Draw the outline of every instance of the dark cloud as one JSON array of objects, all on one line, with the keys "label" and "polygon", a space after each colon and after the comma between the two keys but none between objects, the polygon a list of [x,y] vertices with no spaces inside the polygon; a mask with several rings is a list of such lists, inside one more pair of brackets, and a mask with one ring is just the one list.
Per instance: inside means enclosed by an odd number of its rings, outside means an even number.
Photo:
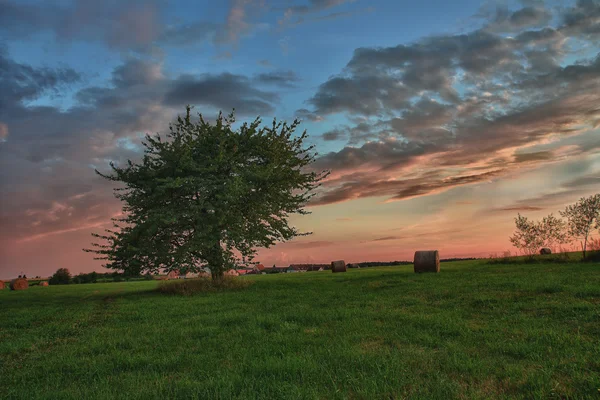
[{"label": "dark cloud", "polygon": [[174,106],[188,103],[208,105],[224,110],[229,110],[234,107],[239,114],[265,114],[273,111],[273,104],[279,100],[279,96],[275,93],[261,90],[254,87],[251,80],[245,76],[223,73],[218,75],[204,74],[199,77],[188,75],[183,75],[173,82],[165,94],[165,104]]},{"label": "dark cloud", "polygon": [[[581,1],[573,8],[563,9],[562,20],[539,2],[528,2],[519,10],[500,9],[489,15],[484,28],[458,35],[442,35],[426,37],[411,44],[374,48],[358,48],[343,70],[323,83],[308,101],[314,108],[305,112],[321,115],[344,113],[348,116],[365,116],[367,123],[359,121],[353,126],[338,126],[322,134],[322,140],[347,139],[349,145],[340,151],[327,154],[318,159],[316,166],[333,171],[316,203],[323,204],[370,196],[386,196],[392,200],[437,193],[455,186],[487,181],[515,171],[524,163],[529,167],[555,161],[553,150],[533,152],[525,149],[532,145],[582,133],[600,125],[600,57],[597,42],[587,42],[587,52],[593,51],[592,58],[571,62],[581,49],[568,46],[569,39],[588,40],[586,35],[564,23],[549,27],[551,21],[575,21],[575,9],[595,13],[595,6]],[[586,145],[570,151],[570,156],[587,152]],[[447,169],[459,172],[457,177],[448,176]],[[501,35],[500,32],[514,32],[515,36]]]},{"label": "dark cloud", "polygon": [[575,5],[571,7],[567,7],[562,16],[563,23],[562,30],[568,35],[582,37],[591,40],[596,40],[600,38],[600,2],[596,0],[577,0]]},{"label": "dark cloud", "polygon": [[517,206],[501,208],[490,210],[487,211],[513,212],[520,212],[539,211],[545,209],[541,207],[522,205],[524,206]]},{"label": "dark cloud", "polygon": [[107,172],[109,160],[119,163],[140,158],[141,152],[136,147],[144,133],[164,133],[175,116],[184,112],[184,106],[189,103],[228,111],[235,107],[239,115],[254,115],[269,112],[278,99],[277,93],[257,89],[252,78],[231,74],[183,75],[173,79],[164,76],[160,64],[131,58],[113,70],[110,86],[100,87],[85,87],[74,94],[75,105],[67,110],[46,106],[32,106],[25,103],[48,92],[81,81],[79,74],[70,69],[37,68],[13,62],[4,50],[0,54],[0,173],[0,237],[7,240],[21,240],[94,227],[107,223],[120,210],[120,205],[112,196],[112,183],[103,180],[95,175],[94,168]]},{"label": "dark cloud", "polygon": [[403,237],[393,236],[386,236],[388,237],[383,237],[374,239],[372,240],[373,242],[380,241],[399,240],[404,238]]},{"label": "dark cloud", "polygon": [[58,94],[58,90],[69,84],[75,83],[81,80],[80,74],[70,68],[34,68],[28,65],[17,63],[9,58],[5,49],[0,44],[0,115],[12,104],[21,102],[34,100],[46,92],[51,90]]},{"label": "dark cloud", "polygon": [[390,110],[403,109],[409,105],[410,91],[398,83],[395,79],[388,77],[369,76],[352,78],[340,77],[332,78],[320,86],[317,92],[308,102],[315,107],[317,114],[327,114],[345,112],[367,115],[378,115],[386,113]]},{"label": "dark cloud", "polygon": [[504,32],[517,32],[525,29],[541,27],[548,23],[552,20],[552,13],[541,5],[535,6],[527,6],[513,12],[506,7],[497,5],[494,11],[479,15],[491,21],[485,25],[484,29],[488,31],[497,33]]},{"label": "dark cloud", "polygon": [[283,16],[278,20],[279,26],[291,26],[314,20],[321,20],[332,19],[351,15],[355,13],[351,11],[329,13],[325,15],[309,17],[308,16],[322,12],[344,4],[353,2],[355,0],[308,0],[308,4],[304,4],[292,5],[286,8],[272,7],[272,10],[283,11]]},{"label": "dark cloud", "polygon": [[517,163],[531,162],[552,160],[555,154],[551,151],[540,151],[538,152],[514,154],[514,161]]},{"label": "dark cloud", "polygon": [[148,49],[162,32],[162,24],[160,20],[161,1],[141,1],[136,0],[124,2],[112,0],[105,1],[79,0],[68,6],[57,4],[43,4],[17,2],[7,0],[0,2],[0,30],[7,39],[23,39],[42,31],[51,31],[58,41],[83,40],[102,41],[112,48],[121,49]]},{"label": "dark cloud", "polygon": [[296,112],[296,117],[302,119],[306,119],[310,121],[317,122],[322,120],[323,118],[320,116],[306,109],[298,109]]},{"label": "dark cloud", "polygon": [[296,87],[295,83],[297,83],[301,80],[294,71],[289,70],[285,71],[275,71],[264,73],[257,74],[254,79],[257,83],[274,85],[287,88],[291,88]]},{"label": "dark cloud", "polygon": [[563,187],[570,188],[579,188],[583,186],[593,186],[600,187],[600,178],[599,174],[594,176],[586,176],[575,179],[563,184]]},{"label": "dark cloud", "polygon": [[205,21],[197,21],[192,23],[173,25],[164,29],[158,39],[158,43],[177,46],[186,46],[210,41],[214,42],[216,38],[218,30],[222,29],[222,25],[213,22]]},{"label": "dark cloud", "polygon": [[322,136],[323,140],[328,141],[334,141],[344,139],[346,138],[346,134],[339,130],[333,130],[323,133]]}]

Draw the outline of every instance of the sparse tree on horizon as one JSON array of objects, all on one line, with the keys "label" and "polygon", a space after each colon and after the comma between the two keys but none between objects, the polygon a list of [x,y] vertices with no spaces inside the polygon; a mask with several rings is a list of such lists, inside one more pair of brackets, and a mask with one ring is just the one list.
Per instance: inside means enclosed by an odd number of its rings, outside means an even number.
[{"label": "sparse tree on horizon", "polygon": [[105,267],[137,274],[147,271],[155,273],[162,269],[197,272],[207,265],[210,269],[213,279],[221,279],[226,270],[251,263],[258,247],[269,247],[278,241],[285,241],[304,234],[289,226],[288,218],[291,213],[309,214],[304,207],[328,172],[309,172],[305,170],[315,159],[316,154],[310,154],[314,147],[302,147],[307,136],[306,131],[297,137],[291,137],[300,122],[296,120],[290,125],[274,120],[271,127],[258,128],[262,121],[258,118],[250,124],[245,123],[237,130],[232,130],[233,114],[225,118],[220,113],[214,126],[206,122],[200,113],[198,123],[191,122],[190,112],[191,107],[187,105],[185,118],[178,117],[175,126],[171,125],[165,141],[158,135],[147,135],[144,143],[145,151],[141,164],[128,160],[127,166],[120,167],[111,162],[112,176],[95,171],[102,177],[125,186],[115,189],[115,196],[124,202],[124,218],[113,219],[115,229],[108,229],[106,235],[92,234],[97,238],[105,240],[106,244],[93,243],[94,249],[83,249],[100,255],[96,259],[108,260]]},{"label": "sparse tree on horizon", "polygon": [[594,229],[600,229],[600,193],[586,198],[584,197],[580,198],[575,204],[567,206],[564,211],[559,212],[567,220],[568,234],[575,240],[579,240],[582,248],[584,259],[586,256],[587,246],[590,235]]},{"label": "sparse tree on horizon", "polygon": [[561,219],[555,217],[552,213],[542,219],[539,226],[539,232],[541,241],[543,242],[542,246],[550,248],[554,253],[557,246],[568,242],[568,236],[566,230],[566,223]]},{"label": "sparse tree on horizon", "polygon": [[542,229],[541,224],[530,220],[526,217],[519,215],[515,218],[516,230],[510,238],[511,243],[524,254],[530,257],[537,253],[540,248],[544,245],[544,240],[542,234]]}]

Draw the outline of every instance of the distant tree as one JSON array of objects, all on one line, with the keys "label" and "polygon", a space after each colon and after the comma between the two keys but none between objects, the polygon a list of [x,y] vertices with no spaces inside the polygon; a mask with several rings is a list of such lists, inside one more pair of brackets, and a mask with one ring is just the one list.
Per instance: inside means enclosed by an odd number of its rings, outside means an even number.
[{"label": "distant tree", "polygon": [[600,193],[586,198],[584,197],[580,198],[575,204],[567,206],[564,211],[559,212],[564,217],[567,219],[568,234],[575,240],[580,241],[584,259],[586,257],[587,243],[594,228],[599,229],[600,225]]},{"label": "distant tree", "polygon": [[518,214],[519,215],[515,218],[516,230],[510,238],[510,242],[525,255],[532,256],[537,253],[539,249],[543,246],[544,242],[542,235],[542,228],[540,223],[528,220],[529,219]]},{"label": "distant tree", "polygon": [[25,273],[23,276],[24,279],[27,279],[27,277]]},{"label": "distant tree", "polygon": [[49,280],[49,284],[54,285],[63,284],[67,284],[71,283],[71,275],[68,269],[64,268],[59,268]]},{"label": "distant tree", "polygon": [[18,278],[22,278],[22,275],[18,275]]},{"label": "distant tree", "polygon": [[255,247],[269,247],[275,243],[311,233],[301,233],[287,224],[291,213],[308,214],[304,207],[328,172],[307,171],[307,167],[314,161],[316,154],[310,154],[315,146],[303,147],[307,134],[291,137],[300,122],[296,120],[290,125],[274,120],[272,126],[259,128],[262,121],[258,118],[250,124],[244,123],[239,130],[232,130],[233,114],[225,118],[220,113],[214,126],[206,122],[199,113],[199,122],[192,123],[190,115],[191,106],[187,106],[185,118],[178,117],[176,125],[171,127],[165,141],[158,135],[152,137],[146,134],[144,159],[139,164],[129,161],[125,167],[117,167],[111,161],[112,175],[96,174],[125,186],[115,189],[115,196],[124,202],[124,218],[114,220],[114,230],[107,230],[107,235],[92,234],[96,238],[105,240],[106,244],[93,243],[94,249],[83,249],[100,255],[96,258],[107,260],[105,267],[137,274],[145,271],[156,272],[161,269],[197,272],[209,265],[213,279],[221,279],[226,270],[252,262],[256,253]]}]

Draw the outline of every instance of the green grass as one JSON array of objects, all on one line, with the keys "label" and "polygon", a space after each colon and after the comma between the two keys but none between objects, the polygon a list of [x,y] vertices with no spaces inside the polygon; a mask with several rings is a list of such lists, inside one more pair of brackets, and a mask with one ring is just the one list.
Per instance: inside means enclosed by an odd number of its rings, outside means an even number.
[{"label": "green grass", "polygon": [[184,296],[165,295],[154,291],[159,282],[112,283],[31,288],[23,292],[0,291],[0,398],[94,399],[99,398],[148,399],[184,398],[215,399],[402,399],[502,398],[545,399],[553,398],[600,399],[600,264],[588,263],[513,265],[488,265],[483,261],[443,263],[441,274],[413,274],[411,266],[360,269],[341,274],[320,272],[242,277],[256,282],[243,290]]}]

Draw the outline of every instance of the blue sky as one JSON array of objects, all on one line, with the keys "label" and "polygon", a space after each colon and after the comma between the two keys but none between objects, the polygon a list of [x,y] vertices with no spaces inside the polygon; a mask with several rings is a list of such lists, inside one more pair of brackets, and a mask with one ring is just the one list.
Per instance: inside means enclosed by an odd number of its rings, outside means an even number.
[{"label": "blue sky", "polygon": [[[99,267],[78,249],[120,209],[108,186],[93,175],[92,166],[105,169],[109,160],[122,161],[139,157],[139,135],[166,131],[168,124],[190,104],[208,117],[235,107],[239,122],[261,115],[266,124],[274,117],[289,121],[300,116],[320,156],[315,167],[333,171],[311,209],[314,214],[293,221],[315,235],[261,252],[266,264],[308,261],[306,249],[320,262],[345,255],[351,261],[409,258],[414,247],[438,247],[448,256],[469,256],[507,249],[515,212],[527,212],[536,217],[557,211],[577,198],[597,191],[600,170],[598,137],[600,89],[600,1],[440,1],[290,0],[172,1],[32,1],[0,0],[0,221],[0,255],[16,268],[43,271],[42,260],[49,260],[48,270],[76,260],[81,271]],[[34,242],[44,256],[21,251]]]}]

